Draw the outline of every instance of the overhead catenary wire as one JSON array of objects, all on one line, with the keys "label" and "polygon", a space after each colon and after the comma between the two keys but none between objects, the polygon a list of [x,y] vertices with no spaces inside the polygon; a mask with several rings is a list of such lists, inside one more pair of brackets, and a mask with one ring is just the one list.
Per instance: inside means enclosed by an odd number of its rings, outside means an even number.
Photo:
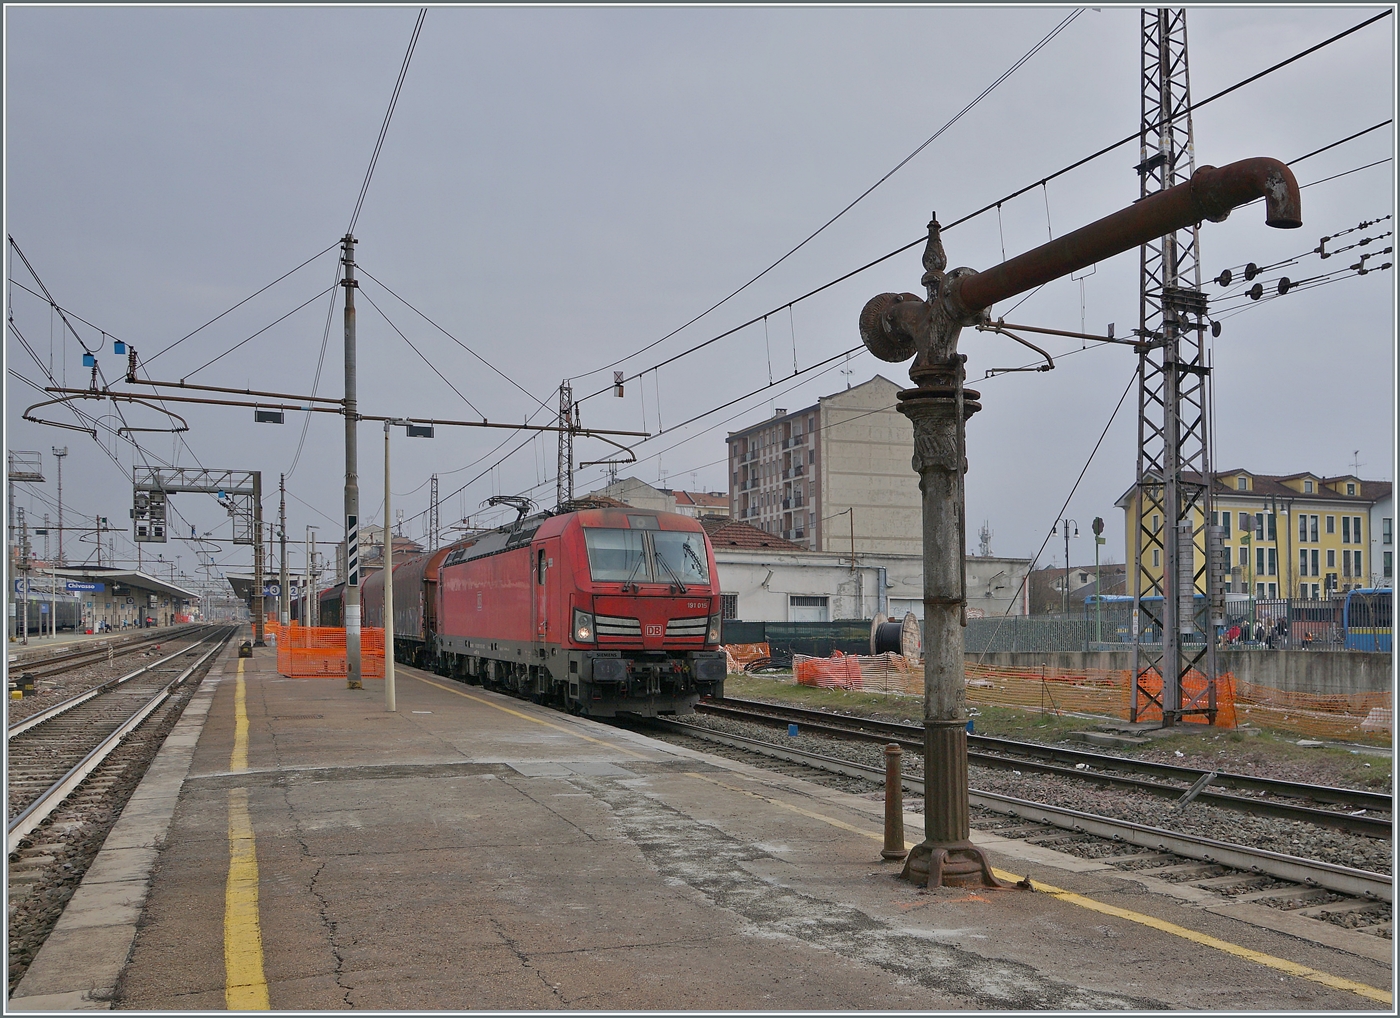
[{"label": "overhead catenary wire", "polygon": [[432,372],[438,376],[442,381],[476,413],[486,420],[486,415],[478,408],[429,360],[394,322],[388,317],[371,297],[362,291],[362,295],[397,335],[404,341]]},{"label": "overhead catenary wire", "polygon": [[346,232],[346,236],[352,236],[359,217],[398,101],[426,16],[427,8],[420,8],[417,19],[371,156],[364,180],[360,189]]},{"label": "overhead catenary wire", "polygon": [[[749,327],[787,306],[804,301],[911,249],[926,243],[928,237],[922,236],[903,245],[797,297],[688,348],[650,367],[640,369],[623,380],[632,381],[651,371],[694,353]],[[1060,177],[1140,138],[1139,131],[1127,136],[973,211],[942,225],[944,233],[992,211],[997,211],[1002,204]],[[1391,14],[1388,10],[1272,65],[1177,112],[1172,119],[1183,116],[1341,40]],[[610,385],[575,400],[579,403],[610,391]],[[654,343],[605,366],[610,367],[653,347]],[[582,378],[605,369],[599,368],[573,377]],[[1366,169],[1380,162],[1357,168]]]},{"label": "overhead catenary wire", "polygon": [[708,308],[664,336],[623,357],[573,378],[583,378],[614,367],[656,346],[687,328],[723,305],[776,268],[831,226],[888,180],[964,117],[970,111],[1049,43],[1082,13],[1082,8],[1073,11],[1057,24],[1054,28],[941,127],[853,200],[809,235],[764,269]]}]

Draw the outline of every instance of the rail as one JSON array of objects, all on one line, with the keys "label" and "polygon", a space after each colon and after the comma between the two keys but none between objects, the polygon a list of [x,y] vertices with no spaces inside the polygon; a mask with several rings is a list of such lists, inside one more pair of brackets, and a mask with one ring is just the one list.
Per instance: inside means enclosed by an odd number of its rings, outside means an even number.
[{"label": "rail", "polygon": [[129,655],[149,646],[181,637],[206,626],[199,624],[188,624],[176,628],[164,629],[154,636],[145,631],[139,635],[130,635],[125,639],[103,640],[97,643],[84,644],[75,649],[48,656],[33,654],[23,658],[18,658],[10,663],[11,672],[31,674],[40,677],[60,673],[85,664],[106,659],[110,653],[112,657]]},{"label": "rail", "polygon": [[[128,719],[113,731],[7,824],[7,854],[16,851],[21,841],[49,816],[59,804],[119,746],[125,737],[142,723],[173,691],[210,658],[221,650],[237,630],[229,629],[216,646],[211,648],[178,676],[162,686]],[[103,684],[106,689],[114,688],[114,684]]]},{"label": "rail", "polygon": [[[1003,769],[1024,769],[1140,791],[1175,799],[1192,790],[1194,798],[1218,807],[1264,816],[1301,821],[1370,837],[1385,838],[1392,836],[1392,820],[1388,817],[1360,815],[1229,794],[1206,787],[1213,784],[1293,799],[1361,808],[1363,812],[1391,813],[1394,799],[1386,793],[1306,784],[1146,761],[983,736],[969,735],[969,761]],[[804,722],[809,730],[823,731],[841,738],[877,742],[894,741],[914,751],[923,751],[923,728],[919,726],[861,718],[835,716],[827,712],[727,698],[722,702],[706,701],[697,705],[697,711],[751,721]],[[1105,772],[1112,769],[1185,782],[1185,788]],[[1059,760],[1076,766],[1061,766],[1044,760]]]},{"label": "rail", "polygon": [[[1004,814],[1176,855],[1364,898],[1393,902],[1393,881],[1389,875],[1249,847],[997,794],[969,789],[969,802]],[[658,718],[646,721],[687,735],[850,776],[865,778],[883,784],[885,770],[739,736],[715,733],[684,722]],[[922,780],[905,775],[902,785],[916,795],[925,792]]]}]

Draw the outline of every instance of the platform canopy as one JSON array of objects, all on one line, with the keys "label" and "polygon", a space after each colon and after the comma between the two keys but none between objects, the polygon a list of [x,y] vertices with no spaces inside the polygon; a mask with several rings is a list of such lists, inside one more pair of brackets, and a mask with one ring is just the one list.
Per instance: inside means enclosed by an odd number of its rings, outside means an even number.
[{"label": "platform canopy", "polygon": [[[112,585],[124,585],[165,596],[193,601],[199,600],[199,594],[158,577],[136,570],[95,567],[59,568],[52,571],[58,580],[79,583],[103,584],[108,593]],[[72,592],[82,594],[82,587]]]}]

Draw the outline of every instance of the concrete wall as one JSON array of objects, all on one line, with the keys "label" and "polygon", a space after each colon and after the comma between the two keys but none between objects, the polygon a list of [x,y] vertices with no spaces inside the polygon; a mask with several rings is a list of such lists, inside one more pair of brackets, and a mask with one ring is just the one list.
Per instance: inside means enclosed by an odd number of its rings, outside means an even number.
[{"label": "concrete wall", "polygon": [[819,550],[831,553],[851,552],[851,518],[832,518],[853,508],[855,553],[920,555],[922,542],[921,501],[917,477],[911,465],[913,438],[911,421],[893,409],[900,386],[878,375],[870,381],[820,400],[819,480],[817,513]]},{"label": "concrete wall", "polygon": [[[1322,694],[1348,694],[1393,690],[1392,658],[1389,654],[1352,651],[1332,652],[1247,650],[1221,652],[1218,659],[1221,670],[1233,673],[1236,679],[1291,692]],[[1053,667],[1069,671],[1084,669],[1128,670],[1131,666],[1131,654],[1127,651],[1099,652],[989,653],[984,655],[968,654],[967,660],[995,666],[1022,668]]]}]

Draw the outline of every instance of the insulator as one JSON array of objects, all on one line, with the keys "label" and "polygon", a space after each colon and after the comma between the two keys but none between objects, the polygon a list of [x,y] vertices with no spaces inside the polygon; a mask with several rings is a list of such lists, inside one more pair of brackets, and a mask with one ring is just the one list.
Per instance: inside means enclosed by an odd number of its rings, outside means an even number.
[{"label": "insulator", "polygon": [[1213,321],[1211,324],[1211,333],[1213,337],[1219,337],[1221,333],[1222,329],[1221,323],[1218,321]]},{"label": "insulator", "polygon": [[1246,265],[1244,272],[1244,276],[1246,280],[1253,280],[1261,271],[1257,264],[1251,262]]},{"label": "insulator", "polygon": [[1263,285],[1260,283],[1255,283],[1247,292],[1251,300],[1256,301],[1262,298],[1263,294]]},{"label": "insulator", "polygon": [[1231,270],[1227,268],[1216,277],[1215,282],[1222,287],[1228,287],[1233,279],[1233,274]]},{"label": "insulator", "polygon": [[1280,296],[1285,295],[1293,285],[1289,277],[1283,276],[1278,282],[1277,287],[1277,291]]}]

